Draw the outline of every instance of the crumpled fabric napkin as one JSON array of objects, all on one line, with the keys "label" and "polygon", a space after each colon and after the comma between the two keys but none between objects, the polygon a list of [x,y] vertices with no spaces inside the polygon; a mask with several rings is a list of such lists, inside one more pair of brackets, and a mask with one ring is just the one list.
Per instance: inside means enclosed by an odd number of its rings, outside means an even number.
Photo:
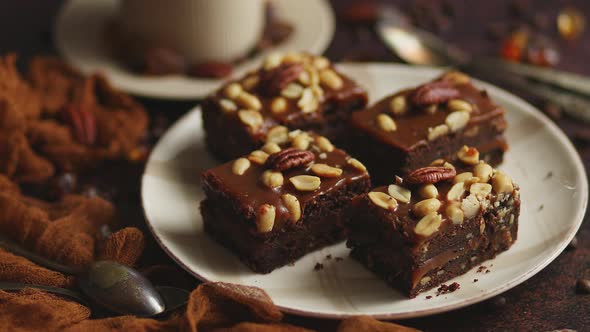
[{"label": "crumpled fabric napkin", "polygon": [[[0,325],[10,331],[26,331],[43,330],[49,332],[55,331],[78,332],[105,332],[134,331],[138,332],[159,331],[163,332],[172,331],[200,332],[205,331],[214,331],[251,332],[255,331],[282,332],[303,332],[312,330],[287,324],[281,322],[283,316],[264,291],[258,288],[224,283],[204,283],[191,293],[186,310],[165,320],[158,320],[125,316],[102,319],[89,319],[90,311],[84,306],[32,289],[28,289],[15,293],[0,292]],[[388,332],[409,332],[417,330],[390,323],[380,322],[365,315],[344,320],[338,328],[338,332],[360,332],[365,331]],[[36,315],[29,315],[33,311]]]}]

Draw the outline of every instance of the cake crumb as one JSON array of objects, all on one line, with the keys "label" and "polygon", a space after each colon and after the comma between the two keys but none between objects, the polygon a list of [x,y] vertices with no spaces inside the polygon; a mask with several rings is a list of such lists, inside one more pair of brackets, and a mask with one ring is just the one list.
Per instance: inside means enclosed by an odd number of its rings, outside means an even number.
[{"label": "cake crumb", "polygon": [[553,173],[552,171],[549,171],[546,176],[545,179],[546,180],[550,179],[551,177],[552,179]]},{"label": "cake crumb", "polygon": [[451,293],[459,289],[460,288],[460,284],[456,282],[451,283],[450,285],[442,284],[437,290],[436,296],[438,296],[444,294]]},{"label": "cake crumb", "polygon": [[482,265],[483,266],[479,266],[476,272],[479,273],[480,273],[484,272],[487,268],[486,266]]},{"label": "cake crumb", "polygon": [[478,279],[473,279],[474,284],[475,283],[478,282]]},{"label": "cake crumb", "polygon": [[324,265],[318,262],[314,267],[315,272],[316,271],[319,271],[323,269]]},{"label": "cake crumb", "polygon": [[327,254],[325,258],[328,260],[332,259],[332,255],[330,254],[328,254],[328,256]]},{"label": "cake crumb", "polygon": [[432,298],[432,296],[428,295],[430,296],[426,296],[426,298],[427,300]]}]

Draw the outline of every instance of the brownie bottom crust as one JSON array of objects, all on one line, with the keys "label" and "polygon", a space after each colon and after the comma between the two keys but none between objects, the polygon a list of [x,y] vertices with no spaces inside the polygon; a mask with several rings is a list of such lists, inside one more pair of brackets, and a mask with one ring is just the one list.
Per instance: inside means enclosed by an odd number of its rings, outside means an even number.
[{"label": "brownie bottom crust", "polygon": [[[369,216],[365,219],[356,215],[357,220],[353,221],[347,245],[352,248],[351,256],[394,288],[398,289],[411,298],[422,292],[430,289],[466,272],[485,261],[494,258],[499,253],[509,249],[517,238],[520,203],[518,198],[508,194],[497,205],[462,225],[453,232],[444,234],[442,238],[436,238],[414,247],[406,246],[398,241],[390,241],[397,236],[390,234],[384,234],[384,228]],[[457,237],[463,238],[457,242]]]},{"label": "brownie bottom crust", "polygon": [[219,196],[209,195],[201,204],[201,211],[203,218],[205,231],[216,241],[239,257],[242,262],[255,272],[265,274],[277,268],[294,262],[306,254],[326,246],[337,243],[345,239],[345,229],[343,223],[343,213],[345,208],[354,196],[367,192],[370,188],[369,178],[342,186],[336,190],[320,197],[304,207],[303,216],[297,223],[285,224],[281,229],[265,234],[256,233],[252,228],[254,221],[247,219],[235,210],[227,200],[219,199]]}]

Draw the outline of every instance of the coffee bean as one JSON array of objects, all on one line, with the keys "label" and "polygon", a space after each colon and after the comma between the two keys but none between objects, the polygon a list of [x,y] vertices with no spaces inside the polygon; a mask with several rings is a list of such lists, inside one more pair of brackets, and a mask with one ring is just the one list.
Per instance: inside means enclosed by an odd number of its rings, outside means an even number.
[{"label": "coffee bean", "polygon": [[576,290],[578,294],[590,294],[590,279],[578,279],[576,285]]}]

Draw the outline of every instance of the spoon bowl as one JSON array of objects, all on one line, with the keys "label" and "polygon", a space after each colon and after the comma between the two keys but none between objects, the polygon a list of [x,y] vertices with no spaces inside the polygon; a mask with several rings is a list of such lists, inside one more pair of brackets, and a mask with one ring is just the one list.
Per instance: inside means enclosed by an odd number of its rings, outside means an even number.
[{"label": "spoon bowl", "polygon": [[164,300],[160,294],[147,279],[135,270],[119,263],[111,261],[98,261],[89,266],[86,272],[79,275],[79,284],[81,291],[102,306],[116,313],[123,314],[131,314],[142,317],[154,316],[160,314],[166,310],[166,306]]}]

